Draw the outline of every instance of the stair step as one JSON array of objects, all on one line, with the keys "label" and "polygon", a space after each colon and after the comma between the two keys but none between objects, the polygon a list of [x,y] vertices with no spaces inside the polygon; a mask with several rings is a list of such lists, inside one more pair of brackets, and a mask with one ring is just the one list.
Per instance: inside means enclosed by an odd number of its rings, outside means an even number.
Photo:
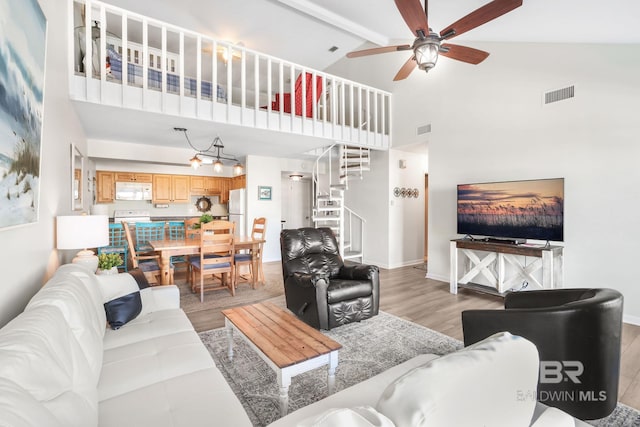
[{"label": "stair step", "polygon": [[339,206],[324,206],[320,207],[316,207],[315,210],[315,211],[320,212],[324,212],[337,211],[341,210],[341,207]]},{"label": "stair step", "polygon": [[369,163],[370,159],[368,156],[364,156],[355,155],[351,156],[346,156],[342,157],[343,160],[350,163],[356,162],[360,162],[360,161]]},{"label": "stair step", "polygon": [[330,187],[331,190],[337,190],[342,191],[346,190],[346,186],[343,184],[332,184]]},{"label": "stair step", "polygon": [[320,216],[315,216],[313,217],[313,221],[334,221],[339,220],[341,219],[339,215],[324,215]]},{"label": "stair step", "polygon": [[367,148],[361,147],[347,146],[343,146],[341,149],[343,153],[352,154],[369,153],[369,149]]},{"label": "stair step", "polygon": [[358,169],[364,171],[369,171],[370,169],[371,168],[367,165],[360,165],[359,163],[357,164],[346,165],[341,165],[340,168],[341,170],[348,169],[346,170],[354,169]]}]

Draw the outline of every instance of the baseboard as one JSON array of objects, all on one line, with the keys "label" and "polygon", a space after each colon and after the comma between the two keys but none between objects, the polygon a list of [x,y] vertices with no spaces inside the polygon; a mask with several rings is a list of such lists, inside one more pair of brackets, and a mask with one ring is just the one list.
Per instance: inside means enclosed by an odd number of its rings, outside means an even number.
[{"label": "baseboard", "polygon": [[449,283],[449,276],[444,276],[427,272],[426,278],[440,281],[444,282]]},{"label": "baseboard", "polygon": [[623,322],[626,323],[638,326],[640,326],[640,317],[638,316],[627,315],[623,315]]}]

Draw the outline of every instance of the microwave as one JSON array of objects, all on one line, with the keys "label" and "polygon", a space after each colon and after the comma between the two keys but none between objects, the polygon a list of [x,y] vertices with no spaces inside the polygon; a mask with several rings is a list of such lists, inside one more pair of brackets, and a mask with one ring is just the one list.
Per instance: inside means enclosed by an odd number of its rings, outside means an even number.
[{"label": "microwave", "polygon": [[125,182],[115,182],[115,200],[152,200],[152,183]]}]

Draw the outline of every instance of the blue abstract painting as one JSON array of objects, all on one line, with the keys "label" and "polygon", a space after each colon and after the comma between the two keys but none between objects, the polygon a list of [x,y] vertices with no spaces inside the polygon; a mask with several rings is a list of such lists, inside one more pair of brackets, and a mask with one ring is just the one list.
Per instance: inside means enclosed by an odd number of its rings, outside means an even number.
[{"label": "blue abstract painting", "polygon": [[38,222],[40,185],[41,141],[42,129],[46,38],[46,19],[37,0],[0,0],[0,229]]}]

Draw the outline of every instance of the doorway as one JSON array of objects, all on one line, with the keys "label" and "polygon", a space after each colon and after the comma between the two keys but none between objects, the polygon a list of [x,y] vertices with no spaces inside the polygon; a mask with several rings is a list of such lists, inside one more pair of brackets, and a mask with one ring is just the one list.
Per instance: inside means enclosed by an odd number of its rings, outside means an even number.
[{"label": "doorway", "polygon": [[429,198],[428,187],[428,174],[425,174],[424,185],[424,244],[424,253],[423,258],[426,266],[428,259],[428,202]]},{"label": "doorway", "polygon": [[282,176],[281,184],[282,194],[282,204],[281,208],[282,216],[282,227],[288,229],[293,229],[312,226],[311,215],[312,217],[312,204],[311,177],[303,177],[298,180],[290,180],[288,172]]}]

